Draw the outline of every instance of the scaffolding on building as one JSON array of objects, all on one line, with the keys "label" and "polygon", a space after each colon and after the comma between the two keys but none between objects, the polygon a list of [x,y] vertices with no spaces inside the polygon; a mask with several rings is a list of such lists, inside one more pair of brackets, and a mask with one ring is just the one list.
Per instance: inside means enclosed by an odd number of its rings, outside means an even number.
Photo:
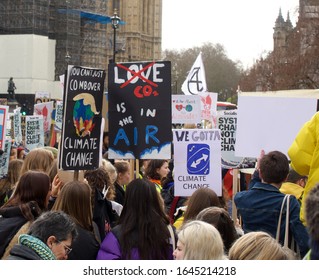
[{"label": "scaffolding on building", "polygon": [[104,15],[108,15],[108,0],[41,0],[1,0],[0,5],[0,34],[32,34],[46,36],[50,39],[56,40],[55,63],[55,80],[59,80],[59,76],[65,73],[68,64],[99,68],[105,69],[108,62],[107,52],[109,47],[107,33],[107,25],[100,23],[93,23],[86,18],[81,17],[81,13],[61,13],[60,10],[74,10]]}]

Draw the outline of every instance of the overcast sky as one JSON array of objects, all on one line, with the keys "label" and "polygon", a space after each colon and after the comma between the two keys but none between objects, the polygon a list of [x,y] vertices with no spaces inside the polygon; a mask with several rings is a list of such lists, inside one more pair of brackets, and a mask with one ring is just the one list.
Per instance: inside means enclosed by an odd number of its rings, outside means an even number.
[{"label": "overcast sky", "polygon": [[223,45],[229,58],[233,60],[240,60],[245,68],[252,65],[255,59],[258,59],[264,53],[273,50],[273,28],[281,7],[284,20],[286,20],[288,10],[294,27],[298,17],[298,12],[299,0],[223,0],[219,1],[215,0],[163,0],[162,49],[177,49],[190,48],[194,46],[201,46],[204,42],[218,43]]}]

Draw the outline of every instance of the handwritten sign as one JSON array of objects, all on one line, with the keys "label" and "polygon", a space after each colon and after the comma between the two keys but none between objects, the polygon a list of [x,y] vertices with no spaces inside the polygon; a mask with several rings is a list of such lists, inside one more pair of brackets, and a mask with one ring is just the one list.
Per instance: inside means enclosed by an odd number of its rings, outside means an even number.
[{"label": "handwritten sign", "polygon": [[159,158],[169,159],[171,155],[171,140],[172,142],[171,119],[171,63],[166,61],[158,62],[145,62],[114,64],[109,65],[108,77],[109,83],[108,89],[109,101],[109,137],[110,141],[108,158],[125,158],[127,159],[142,158],[146,159]]},{"label": "handwritten sign", "polygon": [[12,120],[13,124],[13,137],[16,143],[20,143],[22,142],[22,138],[21,121],[21,109],[20,107],[18,108],[13,110],[13,116]]},{"label": "handwritten sign", "polygon": [[200,188],[210,188],[215,191],[218,196],[222,196],[221,173],[221,134],[219,129],[178,129],[173,130],[174,152],[174,179],[175,183],[174,196],[190,196],[195,191]]},{"label": "handwritten sign", "polygon": [[201,122],[201,103],[199,95],[172,95],[172,123],[187,123],[192,124]]},{"label": "handwritten sign", "polygon": [[3,150],[4,148],[4,144],[6,136],[7,122],[8,114],[9,110],[9,106],[0,106],[0,150]]},{"label": "handwritten sign", "polygon": [[6,175],[8,174],[8,170],[10,155],[11,145],[11,141],[7,140],[5,140],[3,152],[0,156],[0,176],[1,178]]},{"label": "handwritten sign", "polygon": [[104,70],[77,66],[73,66],[69,65],[66,82],[66,90],[63,101],[63,125],[61,139],[61,150],[59,160],[59,169],[68,170],[85,170],[98,168],[100,166],[101,154],[102,116],[102,103],[105,78],[106,74]]},{"label": "handwritten sign", "polygon": [[43,121],[43,117],[44,116],[41,115],[37,116],[26,116],[25,119],[25,145],[28,150],[33,150],[31,149],[42,147],[44,146],[44,134]]},{"label": "handwritten sign", "polygon": [[39,99],[44,98],[49,99],[50,97],[50,93],[45,91],[36,91],[35,94],[35,99]]},{"label": "handwritten sign", "polygon": [[54,130],[60,132],[61,132],[62,128],[63,116],[63,101],[58,101],[56,102],[55,117],[55,121]]},{"label": "handwritten sign", "polygon": [[209,92],[202,92],[204,93],[200,93],[201,107],[202,112],[201,116],[202,120],[206,120],[210,121],[214,123],[216,122],[217,112],[217,93]]},{"label": "handwritten sign", "polygon": [[46,132],[50,131],[51,125],[51,117],[53,109],[53,101],[48,102],[38,103],[34,105],[34,115],[41,115],[43,116],[44,128],[44,132]]}]

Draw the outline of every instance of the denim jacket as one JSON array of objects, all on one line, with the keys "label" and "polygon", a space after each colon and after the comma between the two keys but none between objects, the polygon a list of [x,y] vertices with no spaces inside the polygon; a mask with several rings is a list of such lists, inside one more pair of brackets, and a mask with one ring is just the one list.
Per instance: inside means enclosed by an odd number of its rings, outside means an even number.
[{"label": "denim jacket", "polygon": [[[242,219],[243,223],[243,229],[245,233],[253,231],[263,231],[268,233],[275,238],[276,234],[278,221],[282,202],[285,195],[280,192],[275,186],[261,182],[257,179],[253,179],[250,186],[251,188],[247,191],[238,192],[235,196],[234,201],[236,205],[238,212]],[[305,227],[301,222],[299,216],[300,210],[300,206],[297,200],[293,195],[290,198],[289,236],[293,236],[300,249],[301,256],[305,255],[309,249],[308,245],[309,239],[308,233]],[[286,212],[286,205],[283,211],[280,233],[280,243],[283,244],[284,239]]]}]

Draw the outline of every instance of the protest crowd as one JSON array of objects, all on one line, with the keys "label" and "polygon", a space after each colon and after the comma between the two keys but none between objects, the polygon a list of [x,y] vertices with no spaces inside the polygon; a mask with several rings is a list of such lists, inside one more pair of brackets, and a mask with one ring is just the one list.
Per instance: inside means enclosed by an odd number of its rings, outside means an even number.
[{"label": "protest crowd", "polygon": [[234,220],[228,206],[229,195],[223,186],[223,196],[219,196],[210,188],[197,188],[190,197],[174,197],[174,159],[163,159],[140,160],[137,168],[135,161],[108,159],[108,138],[103,141],[102,163],[100,167],[92,170],[83,170],[76,180],[73,175],[65,177],[62,172],[58,172],[57,161],[58,148],[49,147],[35,148],[19,157],[16,146],[12,144],[7,175],[0,180],[0,255],[3,260],[45,259],[98,260],[144,259],[155,260],[282,260],[319,259],[318,217],[319,201],[319,179],[314,179],[318,166],[313,166],[316,146],[309,148],[308,142],[298,140],[311,130],[310,123],[316,121],[317,114],[300,131],[289,150],[290,162],[285,154],[279,151],[261,152],[256,164],[256,168],[248,185],[233,196],[238,219]]},{"label": "protest crowd", "polygon": [[[63,129],[59,138],[44,142],[39,128],[41,122],[47,137],[51,129],[50,105],[35,104],[39,116],[26,117],[25,133],[27,142],[2,139],[0,194],[0,259],[5,260],[224,260],[319,260],[319,148],[318,129],[319,113],[315,113],[301,128],[287,151],[261,151],[254,163],[254,171],[248,181],[244,181],[238,190],[232,184],[231,169],[222,165],[221,147],[233,150],[235,144],[217,129],[204,129],[186,124],[179,129],[172,129],[172,107],[163,105],[173,103],[169,94],[163,95],[171,85],[168,78],[170,71],[169,63],[145,63],[136,65],[121,65],[117,70],[119,75],[126,77],[128,69],[152,69],[155,83],[145,78],[138,85],[130,82],[133,78],[120,82],[109,73],[109,105],[109,120],[108,132],[104,131],[104,120],[101,116],[105,72],[98,70],[83,71],[83,67],[75,66],[69,72],[68,81],[74,85],[93,80],[100,85],[88,93],[83,93],[68,84],[65,88],[64,104],[59,103]],[[224,116],[225,128],[234,129],[236,121],[232,112]],[[189,104],[174,106],[180,112],[184,107],[191,111]],[[188,102],[195,106],[195,99],[187,97]],[[181,174],[181,166],[188,171]],[[179,96],[175,102],[183,102]],[[124,91],[128,94],[114,94]]]}]

